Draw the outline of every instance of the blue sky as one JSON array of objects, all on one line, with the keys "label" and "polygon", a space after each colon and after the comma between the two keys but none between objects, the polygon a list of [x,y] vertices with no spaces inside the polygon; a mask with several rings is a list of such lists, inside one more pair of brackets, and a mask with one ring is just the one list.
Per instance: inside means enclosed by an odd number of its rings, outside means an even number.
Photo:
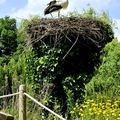
[{"label": "blue sky", "polygon": [[[24,18],[28,18],[31,15],[38,15],[42,17],[44,17],[43,12],[46,6],[46,4],[51,0],[19,0],[21,1],[15,0],[0,0],[0,17],[9,16],[14,17],[18,19]],[[66,14],[71,11],[76,10],[81,13],[84,7],[86,10],[88,3],[92,7],[98,12],[103,11],[107,11],[109,13],[109,17],[116,22],[116,26],[119,28],[114,30],[115,32],[115,36],[118,37],[118,38],[120,42],[120,0],[88,0],[69,0],[69,5],[67,10],[63,10],[61,14]],[[53,15],[54,16],[56,13],[53,14]],[[46,16],[49,17],[49,16],[50,15]]]}]

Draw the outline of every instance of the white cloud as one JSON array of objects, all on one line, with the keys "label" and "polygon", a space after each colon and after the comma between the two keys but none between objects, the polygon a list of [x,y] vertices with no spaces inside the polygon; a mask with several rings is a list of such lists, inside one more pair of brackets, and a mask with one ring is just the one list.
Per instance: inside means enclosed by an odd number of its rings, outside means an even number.
[{"label": "white cloud", "polygon": [[115,34],[115,38],[116,36],[117,38],[120,42],[120,19],[114,19],[115,25],[116,25],[116,29],[114,29]]},{"label": "white cloud", "polygon": [[0,5],[6,2],[6,0],[0,0]]},{"label": "white cloud", "polygon": [[74,10],[75,9],[79,11],[80,11],[84,8],[86,8],[89,3],[90,5],[90,6],[94,8],[94,9],[100,11],[98,10],[106,9],[110,4],[112,0],[102,0],[104,1],[98,0],[93,0],[95,1],[91,0],[69,0],[70,2],[69,10]]},{"label": "white cloud", "polygon": [[97,7],[101,8],[106,7],[109,5],[112,0],[103,0],[105,1],[97,0],[92,1],[94,0],[83,0],[87,2],[87,3],[91,3],[90,4],[95,6],[97,9]]},{"label": "white cloud", "polygon": [[36,15],[43,16],[43,12],[46,6],[46,4],[50,1],[48,0],[44,0],[46,1],[40,0],[28,0],[28,1],[26,6],[22,8],[17,10],[18,11],[14,11],[10,16],[20,18],[27,18],[31,15]]}]

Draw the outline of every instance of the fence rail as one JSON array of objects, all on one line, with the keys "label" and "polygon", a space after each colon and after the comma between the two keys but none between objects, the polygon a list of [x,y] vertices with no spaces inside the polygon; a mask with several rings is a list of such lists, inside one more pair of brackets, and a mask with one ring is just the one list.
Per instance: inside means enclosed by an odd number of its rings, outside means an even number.
[{"label": "fence rail", "polygon": [[0,96],[0,98],[12,97],[13,96],[19,95],[19,92],[15,93],[6,95]]},{"label": "fence rail", "polygon": [[26,97],[27,97],[32,100],[37,104],[51,113],[57,117],[62,120],[67,120],[61,116],[50,109],[41,103],[39,102],[34,98],[25,92],[26,90],[25,89],[25,85],[20,85],[19,92],[11,94],[0,96],[0,98],[13,97],[11,96],[19,95],[19,120],[26,120]]},{"label": "fence rail", "polygon": [[44,106],[43,104],[39,102],[28,94],[26,93],[24,93],[27,97],[34,101],[36,104],[40,105],[40,106],[48,111],[62,120],[67,120],[65,119],[61,116],[56,113],[48,108],[49,107]]}]

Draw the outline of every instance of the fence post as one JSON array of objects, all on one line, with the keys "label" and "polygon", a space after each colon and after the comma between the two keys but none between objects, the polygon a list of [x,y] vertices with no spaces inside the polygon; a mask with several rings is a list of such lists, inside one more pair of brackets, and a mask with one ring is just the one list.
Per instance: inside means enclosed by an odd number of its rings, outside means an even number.
[{"label": "fence post", "polygon": [[24,93],[26,90],[26,89],[25,85],[20,85],[19,90],[20,94],[19,92],[19,120],[26,120],[26,95],[25,97]]}]

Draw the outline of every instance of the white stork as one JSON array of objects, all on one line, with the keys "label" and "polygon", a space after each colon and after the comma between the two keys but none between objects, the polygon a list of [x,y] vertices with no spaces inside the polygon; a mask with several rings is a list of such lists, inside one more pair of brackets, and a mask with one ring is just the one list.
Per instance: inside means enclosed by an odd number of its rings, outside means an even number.
[{"label": "white stork", "polygon": [[62,9],[66,9],[67,8],[69,3],[68,0],[63,0],[59,2],[56,0],[51,1],[49,4],[48,2],[48,6],[44,11],[45,16],[47,14],[51,14],[53,12],[58,11],[58,18],[60,15],[60,10]]}]

